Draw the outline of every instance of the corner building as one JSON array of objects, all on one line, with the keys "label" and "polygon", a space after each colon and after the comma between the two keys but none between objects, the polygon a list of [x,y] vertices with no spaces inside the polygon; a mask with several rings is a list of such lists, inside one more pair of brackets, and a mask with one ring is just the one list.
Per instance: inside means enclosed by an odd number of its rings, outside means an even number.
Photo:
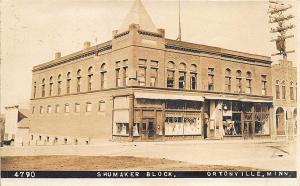
[{"label": "corner building", "polygon": [[273,112],[272,103],[272,92],[271,61],[269,57],[233,51],[221,48],[167,39],[163,29],[157,29],[149,16],[140,0],[136,0],[133,5],[121,28],[112,32],[112,40],[91,47],[89,42],[84,43],[84,50],[62,57],[57,52],[55,60],[33,67],[33,78],[31,106],[32,112],[30,131],[31,139],[28,144],[73,144],[88,143],[98,139],[109,139],[127,141],[167,140],[198,139],[222,139],[231,138],[238,139],[269,138],[274,128],[271,116]]}]

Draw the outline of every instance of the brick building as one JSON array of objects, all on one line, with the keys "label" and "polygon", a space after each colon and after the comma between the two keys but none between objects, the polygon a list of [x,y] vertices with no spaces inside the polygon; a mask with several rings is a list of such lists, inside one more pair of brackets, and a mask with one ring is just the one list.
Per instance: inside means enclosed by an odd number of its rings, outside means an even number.
[{"label": "brick building", "polygon": [[271,61],[269,57],[229,50],[221,48],[179,41],[165,38],[165,33],[163,29],[157,29],[149,16],[140,0],[135,0],[131,10],[120,29],[112,32],[112,40],[93,46],[87,41],[82,50],[63,57],[58,52],[52,61],[33,67],[32,96],[31,101],[32,115],[30,129],[31,140],[38,141],[37,144],[88,143],[94,139],[107,139],[133,141],[189,139],[201,139],[240,138],[244,139],[265,138],[270,138],[275,128],[273,119]]},{"label": "brick building", "polygon": [[274,118],[276,129],[273,133],[276,133],[277,138],[288,137],[292,140],[296,134],[297,130],[297,74],[296,67],[293,66],[291,61],[280,60],[278,64],[272,65],[272,74],[273,94],[274,102],[273,100],[274,110]]}]

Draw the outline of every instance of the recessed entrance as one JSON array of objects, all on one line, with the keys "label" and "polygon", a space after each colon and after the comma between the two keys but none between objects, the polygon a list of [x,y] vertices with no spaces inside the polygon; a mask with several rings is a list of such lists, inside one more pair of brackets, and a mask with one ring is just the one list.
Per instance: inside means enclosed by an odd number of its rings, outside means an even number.
[{"label": "recessed entrance", "polygon": [[142,124],[142,131],[141,129],[142,140],[154,140],[155,136],[155,130],[156,126],[154,118],[146,118],[148,119],[143,119]]}]

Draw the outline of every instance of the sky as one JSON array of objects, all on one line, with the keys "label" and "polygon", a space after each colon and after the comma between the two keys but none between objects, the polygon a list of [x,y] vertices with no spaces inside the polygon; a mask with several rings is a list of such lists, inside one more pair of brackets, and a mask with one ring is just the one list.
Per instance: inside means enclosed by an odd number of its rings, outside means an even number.
[{"label": "sky", "polygon": [[[134,0],[2,0],[1,9],[1,111],[5,106],[16,105],[26,108],[30,105],[32,66],[53,60],[55,52],[61,52],[62,56],[81,50],[85,41],[89,41],[95,45],[112,39],[112,31],[120,27]],[[268,1],[231,1],[221,0],[217,1],[191,0],[181,0],[182,41],[184,41],[218,47],[250,53],[269,56],[276,51],[275,44],[270,42],[271,37],[276,35],[268,33],[271,26],[268,22]],[[178,34],[178,0],[141,0],[157,28],[165,28],[166,38],[176,39]],[[296,38],[288,39],[287,48],[293,50],[296,46]],[[295,6],[289,13],[296,14],[295,1],[288,1]],[[290,54],[287,59],[295,61],[297,54]],[[272,57],[273,62],[277,61],[279,57]]]}]

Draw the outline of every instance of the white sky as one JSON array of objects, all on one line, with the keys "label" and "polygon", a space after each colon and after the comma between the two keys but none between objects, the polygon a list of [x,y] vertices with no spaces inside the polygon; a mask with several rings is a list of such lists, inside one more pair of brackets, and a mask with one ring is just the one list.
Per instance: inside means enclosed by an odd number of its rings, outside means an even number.
[{"label": "white sky", "polygon": [[[61,51],[65,55],[82,49],[83,41],[91,41],[93,45],[101,43],[111,39],[113,30],[118,29],[129,10],[134,0],[2,0],[1,15],[1,107],[17,104],[28,107],[31,91],[31,71],[33,66],[54,59],[54,52]],[[274,34],[269,34],[270,26],[268,19],[268,1],[225,1],[181,0],[182,30],[182,40],[190,42],[220,47],[245,52],[269,56],[273,53],[276,53],[275,44],[269,41]],[[145,7],[157,28],[164,28],[166,32],[166,38],[176,39],[178,31],[178,0],[142,0]],[[288,39],[288,49],[295,49],[295,39]],[[295,53],[288,56],[289,60],[295,60]],[[295,15],[295,7],[290,11]],[[271,59],[277,62],[277,57]],[[289,2],[295,5],[295,1]]]}]

